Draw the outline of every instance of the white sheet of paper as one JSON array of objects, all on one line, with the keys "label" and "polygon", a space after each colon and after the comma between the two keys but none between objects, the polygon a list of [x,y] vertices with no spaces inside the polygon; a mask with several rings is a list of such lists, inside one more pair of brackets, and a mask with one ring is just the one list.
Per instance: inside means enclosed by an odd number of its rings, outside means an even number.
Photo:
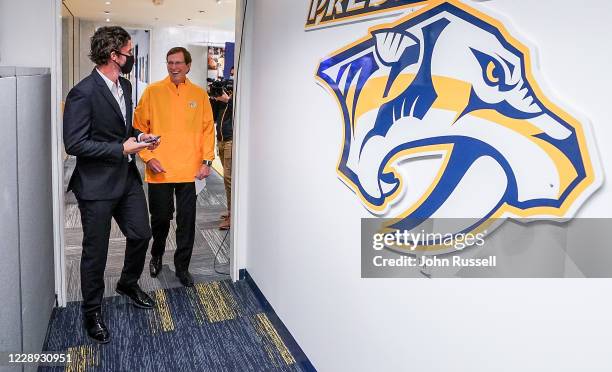
[{"label": "white sheet of paper", "polygon": [[195,182],[195,191],[196,195],[200,195],[199,194],[206,186],[206,179],[198,180],[196,177]]}]

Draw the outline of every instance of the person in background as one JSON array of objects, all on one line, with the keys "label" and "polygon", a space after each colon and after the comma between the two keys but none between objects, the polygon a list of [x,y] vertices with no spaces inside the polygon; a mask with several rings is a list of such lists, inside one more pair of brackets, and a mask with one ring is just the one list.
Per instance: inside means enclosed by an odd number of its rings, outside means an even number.
[{"label": "person in background", "polygon": [[130,82],[119,74],[129,74],[134,64],[130,35],[121,27],[101,27],[92,35],[90,58],[96,65],[91,74],[70,90],[67,97],[63,120],[63,136],[66,153],[76,156],[76,166],[69,182],[68,191],[72,190],[78,202],[83,230],[82,255],[80,264],[81,288],[83,299],[84,323],[88,336],[98,343],[110,342],[110,334],[103,320],[101,304],[104,292],[104,274],[108,251],[111,222],[113,216],[126,238],[125,261],[116,289],[119,294],[128,296],[136,307],[151,308],[156,304],[137,284],[143,269],[151,233],[146,202],[141,177],[135,163],[134,154],[146,148],[153,151],[160,143],[153,133],[145,134],[132,127],[132,88]]},{"label": "person in background", "polygon": [[[226,230],[230,228],[231,214],[231,184],[232,162],[233,126],[233,90],[224,89],[220,96],[212,98],[213,102],[213,110],[215,118],[218,153],[223,166],[223,176],[228,208],[226,213],[222,214],[219,229]],[[230,80],[233,80],[234,72],[234,66],[230,70]]]},{"label": "person in background", "polygon": [[167,52],[167,65],[168,77],[148,86],[145,90],[135,112],[134,125],[144,133],[157,133],[164,141],[163,146],[153,150],[145,150],[139,153],[146,165],[145,180],[148,184],[149,203],[153,241],[149,268],[152,277],[157,277],[162,269],[162,260],[165,250],[166,241],[175,209],[174,196],[176,196],[176,251],[174,257],[176,275],[184,286],[189,287],[194,285],[193,278],[188,270],[192,254],[195,235],[196,207],[195,179],[205,179],[210,173],[210,167],[214,158],[214,129],[212,112],[208,95],[205,90],[190,81],[186,76],[190,70],[192,59],[190,54],[184,47],[174,47]]}]

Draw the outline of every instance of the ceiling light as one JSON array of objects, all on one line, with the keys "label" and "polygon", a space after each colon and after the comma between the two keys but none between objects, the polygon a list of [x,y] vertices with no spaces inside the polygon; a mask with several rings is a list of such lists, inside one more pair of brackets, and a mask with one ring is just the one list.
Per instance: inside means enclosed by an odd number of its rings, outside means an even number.
[{"label": "ceiling light", "polygon": [[110,1],[106,1],[105,4],[107,5],[111,5],[111,2]]},{"label": "ceiling light", "polygon": [[218,5],[221,4],[221,0],[216,0],[216,2]]},{"label": "ceiling light", "polygon": [[206,10],[199,10],[199,13],[206,13]]},{"label": "ceiling light", "polygon": [[110,14],[110,11],[104,11],[105,14]]},{"label": "ceiling light", "polygon": [[108,18],[107,17],[106,22],[110,22],[110,19]]}]

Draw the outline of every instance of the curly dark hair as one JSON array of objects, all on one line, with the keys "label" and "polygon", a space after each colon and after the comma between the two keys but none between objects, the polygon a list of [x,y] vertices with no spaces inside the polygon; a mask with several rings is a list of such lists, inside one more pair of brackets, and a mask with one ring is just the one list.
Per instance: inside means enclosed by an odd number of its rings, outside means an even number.
[{"label": "curly dark hair", "polygon": [[119,51],[131,38],[128,32],[123,28],[116,26],[110,27],[99,27],[91,38],[91,51],[89,55],[91,61],[98,65],[104,65],[109,61],[111,53]]},{"label": "curly dark hair", "polygon": [[192,58],[190,52],[186,49],[183,47],[172,47],[167,53],[166,59],[167,57],[173,54],[179,53],[183,53],[185,64],[189,64],[192,62]]}]

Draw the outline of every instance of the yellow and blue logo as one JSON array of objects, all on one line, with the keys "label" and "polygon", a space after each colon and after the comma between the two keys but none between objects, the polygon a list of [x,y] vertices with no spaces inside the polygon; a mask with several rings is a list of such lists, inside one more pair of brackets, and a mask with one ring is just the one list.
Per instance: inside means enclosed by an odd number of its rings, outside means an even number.
[{"label": "yellow and blue logo", "polygon": [[603,177],[589,123],[555,104],[541,85],[528,48],[494,18],[456,0],[435,1],[395,22],[372,28],[367,36],[335,52],[320,62],[316,78],[337,100],[342,114],[344,138],[337,170],[340,177],[372,214],[395,219],[390,229],[412,229],[425,219],[437,217],[473,218],[475,222],[454,232],[474,232],[494,218],[571,218],[588,197],[602,185]]}]

